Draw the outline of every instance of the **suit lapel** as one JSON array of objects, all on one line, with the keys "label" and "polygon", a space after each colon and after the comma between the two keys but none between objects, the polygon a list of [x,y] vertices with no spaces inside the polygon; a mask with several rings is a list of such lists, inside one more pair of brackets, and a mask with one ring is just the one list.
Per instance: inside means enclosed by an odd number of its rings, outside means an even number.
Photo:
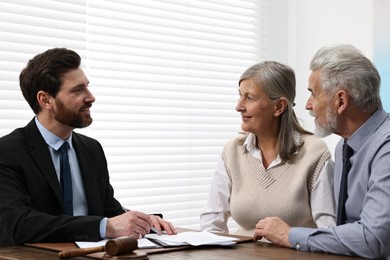
[{"label": "suit lapel", "polygon": [[26,137],[29,142],[30,146],[29,145],[30,152],[38,167],[47,180],[49,184],[53,190],[58,200],[62,203],[62,194],[61,189],[55,170],[50,153],[48,149],[47,145],[39,131],[35,123],[35,117],[25,128],[25,133]]}]

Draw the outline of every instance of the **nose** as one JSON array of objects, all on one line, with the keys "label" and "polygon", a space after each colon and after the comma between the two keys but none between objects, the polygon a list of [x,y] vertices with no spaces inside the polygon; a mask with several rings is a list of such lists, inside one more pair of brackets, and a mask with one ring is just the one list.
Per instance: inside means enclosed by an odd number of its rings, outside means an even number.
[{"label": "nose", "polygon": [[236,111],[239,112],[240,112],[244,110],[244,106],[241,101],[243,99],[239,98],[238,102],[237,100]]},{"label": "nose", "polygon": [[95,102],[95,98],[92,93],[89,89],[85,90],[87,91],[87,95],[85,100],[87,101],[85,102],[91,103]]},{"label": "nose", "polygon": [[311,97],[309,97],[306,103],[305,108],[307,110],[312,110],[312,106]]}]

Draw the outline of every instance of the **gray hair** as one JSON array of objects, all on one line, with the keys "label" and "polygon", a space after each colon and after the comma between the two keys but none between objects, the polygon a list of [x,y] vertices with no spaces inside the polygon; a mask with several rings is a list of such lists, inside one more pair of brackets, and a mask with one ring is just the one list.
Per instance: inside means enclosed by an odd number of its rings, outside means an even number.
[{"label": "gray hair", "polygon": [[382,105],[380,97],[380,76],[374,64],[357,49],[351,45],[345,44],[338,45],[326,46],[318,50],[310,62],[310,68],[312,71],[319,70],[322,72],[321,81],[322,89],[325,93],[330,94],[342,89],[348,92],[350,96],[352,104],[361,108],[363,112],[371,112],[382,108]]},{"label": "gray hair", "polygon": [[293,109],[295,96],[296,96],[296,83],[294,70],[289,66],[273,61],[264,61],[248,68],[240,77],[239,84],[244,80],[251,79],[257,87],[261,88],[271,100],[276,100],[282,97],[286,98],[288,103],[287,107],[280,117],[280,128],[279,132],[280,150],[279,155],[283,161],[289,161],[295,158],[296,153],[303,144],[304,143],[296,143],[293,133],[295,131],[305,134],[311,134],[311,133],[302,128],[298,121],[298,120]]}]

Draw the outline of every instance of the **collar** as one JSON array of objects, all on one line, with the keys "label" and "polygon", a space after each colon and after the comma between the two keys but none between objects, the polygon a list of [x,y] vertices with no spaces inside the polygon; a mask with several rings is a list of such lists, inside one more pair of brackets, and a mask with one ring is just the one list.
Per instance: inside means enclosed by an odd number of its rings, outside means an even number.
[{"label": "collar", "polygon": [[383,110],[381,109],[379,110],[378,110],[362,125],[349,137],[347,142],[349,146],[353,148],[354,151],[358,151],[363,144],[364,142],[361,140],[366,140],[367,136],[371,136],[389,116],[390,115]]},{"label": "collar", "polygon": [[46,143],[52,148],[57,151],[65,141],[69,142],[70,149],[72,149],[73,148],[72,143],[72,132],[68,139],[64,141],[60,138],[52,133],[43,126],[35,116],[35,122],[39,131],[41,134]]},{"label": "collar", "polygon": [[[259,159],[262,163],[262,154],[260,150],[258,148],[256,144],[256,136],[252,133],[248,133],[248,135],[246,139],[245,140],[243,145],[246,150],[256,158]],[[279,154],[277,156],[272,162],[268,168],[272,168],[271,167],[279,164],[282,162],[280,157]],[[294,139],[297,144],[300,140],[300,133],[298,132],[294,132]]]}]

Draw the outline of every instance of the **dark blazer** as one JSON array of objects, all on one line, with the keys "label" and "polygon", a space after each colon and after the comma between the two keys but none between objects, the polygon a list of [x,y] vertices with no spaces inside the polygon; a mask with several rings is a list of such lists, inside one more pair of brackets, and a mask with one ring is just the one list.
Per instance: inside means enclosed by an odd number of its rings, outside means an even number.
[{"label": "dark blazer", "polygon": [[0,138],[0,246],[16,245],[25,243],[40,242],[96,241],[100,239],[99,226],[102,217],[112,217],[124,213],[120,204],[113,196],[113,189],[109,182],[109,176],[104,151],[98,141],[80,134],[73,132],[73,143],[77,156],[88,204],[88,216],[70,216],[64,215],[63,201],[61,189],[47,145],[40,133],[33,118],[27,126],[15,130],[10,134]]}]

